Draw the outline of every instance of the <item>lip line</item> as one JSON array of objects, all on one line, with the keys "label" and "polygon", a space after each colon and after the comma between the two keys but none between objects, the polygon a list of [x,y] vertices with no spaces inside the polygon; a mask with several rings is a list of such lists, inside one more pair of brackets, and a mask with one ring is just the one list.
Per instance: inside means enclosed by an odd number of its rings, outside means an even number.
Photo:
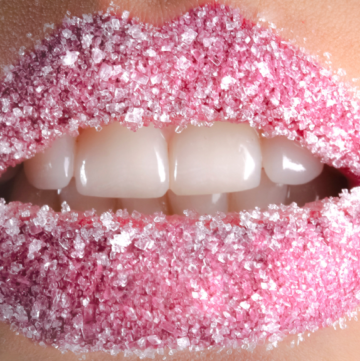
[{"label": "lip line", "polygon": [[[6,206],[7,210],[8,209],[7,213],[11,214],[12,212],[17,213],[17,206],[11,205],[13,206]],[[118,242],[117,244],[115,240],[112,245],[113,248],[117,250],[122,247]],[[323,208],[331,205],[331,202],[321,202],[316,204],[320,205],[321,204]],[[184,223],[188,222],[192,223],[194,220],[190,215],[190,217],[187,222],[186,218],[184,222]],[[177,218],[173,216],[173,223],[177,224]],[[31,209],[31,213],[36,214],[33,212],[35,212],[34,208],[28,208],[29,211]],[[64,215],[59,215],[59,217],[64,219],[68,216]],[[227,217],[231,220],[231,217],[236,217],[233,220],[237,217],[229,215],[225,217]],[[304,208],[303,212],[308,212],[308,208]],[[296,214],[296,212],[302,212],[297,210],[293,210],[294,214]],[[246,213],[244,213],[239,217],[241,218],[242,216],[245,217]],[[8,232],[10,228],[5,228],[8,234]],[[222,222],[222,220],[217,219],[217,222]],[[341,204],[341,200],[337,200],[334,202],[340,202]],[[291,208],[286,207],[284,209],[288,210]],[[342,199],[344,200],[346,198],[346,194]],[[244,219],[239,223],[247,221]],[[276,210],[275,210],[272,215],[276,214]],[[146,218],[145,216],[145,219],[149,220],[152,218]],[[133,222],[136,222],[136,219],[133,219]],[[231,224],[232,220],[231,222],[230,220],[228,224]],[[316,211],[321,213],[320,210]],[[106,219],[102,220],[106,222]],[[226,224],[225,221],[222,223]],[[160,219],[160,223],[162,222]],[[114,253],[118,253],[120,252],[116,252]],[[203,221],[207,222],[204,220],[203,220]],[[36,218],[35,216],[34,219]]]}]

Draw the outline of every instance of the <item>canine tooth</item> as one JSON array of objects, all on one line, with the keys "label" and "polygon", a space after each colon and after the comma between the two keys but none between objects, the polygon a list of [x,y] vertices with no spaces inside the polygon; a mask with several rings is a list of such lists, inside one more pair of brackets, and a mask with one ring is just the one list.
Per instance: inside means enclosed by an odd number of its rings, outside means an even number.
[{"label": "canine tooth", "polygon": [[16,175],[19,171],[21,167],[21,165],[18,165],[14,167],[10,167],[1,175],[0,180],[0,185],[5,183],[16,176]]},{"label": "canine tooth", "polygon": [[95,209],[98,214],[111,210],[113,211],[115,209],[116,201],[114,198],[107,198],[86,196],[79,194],[76,188],[75,178],[73,178],[67,187],[63,188],[58,191],[59,194],[60,204],[65,201],[66,201],[72,210],[81,211],[83,212],[91,209]]},{"label": "canine tooth", "polygon": [[189,127],[179,134],[174,134],[169,145],[170,177],[170,188],[176,195],[198,195],[241,191],[257,187],[260,183],[261,167],[262,158],[260,144],[256,131],[246,124],[217,123],[210,127]]},{"label": "canine tooth", "polygon": [[261,177],[261,181],[259,186],[250,190],[235,193],[231,193],[229,197],[229,210],[237,212],[244,210],[250,210],[256,207],[265,208],[270,204],[284,204],[287,196],[288,185],[284,184],[274,183],[268,178],[264,170],[262,170]]},{"label": "canine tooth", "polygon": [[126,209],[131,214],[134,210],[144,214],[152,214],[156,212],[161,212],[165,214],[169,214],[169,209],[167,201],[166,196],[155,198],[124,198],[118,199],[117,208]]},{"label": "canine tooth", "polygon": [[90,196],[123,198],[155,198],[163,196],[169,188],[169,173],[167,143],[161,131],[152,127],[142,127],[135,133],[117,123],[113,123],[99,132],[94,129],[87,129],[78,137],[78,149],[76,157],[75,174],[77,190],[81,194]]},{"label": "canine tooth", "polygon": [[50,148],[46,149],[44,152],[36,154],[34,157],[24,162],[24,170],[30,184],[39,189],[59,189],[67,186],[73,176],[74,168],[74,161],[76,138],[68,136],[64,136],[54,141]]},{"label": "canine tooth", "polygon": [[58,196],[56,190],[41,190],[34,187],[29,183],[25,174],[23,170],[14,178],[13,188],[10,193],[9,201],[19,201],[23,203],[31,203],[40,206],[47,205],[53,209],[53,210],[58,211],[60,207],[59,206],[59,201]]},{"label": "canine tooth", "polygon": [[290,140],[282,136],[267,139],[263,138],[262,142],[263,158],[263,166],[269,178],[275,183],[282,183],[294,185],[308,183],[319,175],[323,169],[323,165],[320,160],[313,156],[309,150]]},{"label": "canine tooth", "polygon": [[345,176],[343,175],[337,170],[326,165],[325,164],[323,172],[319,176],[310,182],[300,185],[289,185],[286,199],[285,204],[290,204],[294,201],[300,207],[304,206],[305,204],[313,201],[320,200],[326,197],[337,197],[342,189],[348,189],[348,182]]},{"label": "canine tooth", "polygon": [[177,214],[182,215],[184,210],[192,210],[197,212],[200,214],[208,214],[212,215],[219,211],[220,212],[228,212],[228,195],[225,193],[203,195],[187,196],[179,196],[170,190],[168,193],[168,197],[171,209],[173,214]]}]

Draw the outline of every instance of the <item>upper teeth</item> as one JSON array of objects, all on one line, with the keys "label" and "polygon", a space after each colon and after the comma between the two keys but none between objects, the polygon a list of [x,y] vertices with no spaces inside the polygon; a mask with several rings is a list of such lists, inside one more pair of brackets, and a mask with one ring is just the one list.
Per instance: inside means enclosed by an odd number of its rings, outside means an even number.
[{"label": "upper teeth", "polygon": [[[38,189],[62,189],[59,193],[60,201],[83,205],[74,207],[83,210],[93,207],[100,210],[123,208],[142,211],[148,213],[154,210],[168,212],[168,204],[162,198],[170,188],[168,199],[173,212],[177,213],[179,209],[192,208],[202,213],[204,209],[213,210],[238,210],[264,204],[284,202],[287,191],[287,184],[301,184],[309,182],[321,173],[323,164],[306,149],[282,137],[270,139],[260,138],[255,130],[248,125],[217,122],[211,127],[189,127],[179,134],[150,127],[142,128],[135,133],[117,123],[105,127],[99,133],[94,129],[83,130],[77,140],[77,146],[74,139],[68,136],[56,140],[50,148],[24,163],[24,171],[30,183]],[[115,206],[115,198],[121,199]],[[74,176],[76,181],[69,182]],[[230,198],[224,193],[231,193]]]}]

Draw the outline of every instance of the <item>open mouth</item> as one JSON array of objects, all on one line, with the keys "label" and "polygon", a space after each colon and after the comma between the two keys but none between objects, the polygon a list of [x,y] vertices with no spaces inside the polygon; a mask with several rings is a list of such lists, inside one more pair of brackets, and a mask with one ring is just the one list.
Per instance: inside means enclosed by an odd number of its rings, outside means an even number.
[{"label": "open mouth", "polygon": [[180,133],[175,133],[175,128],[169,126],[161,129],[142,128],[135,133],[116,123],[106,126],[101,130],[92,129],[83,130],[78,138],[65,136],[57,140],[47,150],[24,162],[24,167],[10,168],[3,176],[3,193],[7,200],[35,204],[41,206],[47,205],[57,212],[67,205],[74,211],[87,211],[94,208],[99,216],[102,212],[126,209],[130,214],[134,211],[144,214],[159,212],[166,215],[176,214],[183,215],[186,210],[196,212],[200,215],[214,215],[218,212],[238,212],[258,208],[265,209],[271,204],[286,205],[294,202],[299,206],[328,197],[336,197],[344,189],[348,189],[347,178],[335,169],[324,165],[306,149],[284,137],[262,138],[247,124],[217,123],[210,128],[196,128],[191,126]]},{"label": "open mouth", "polygon": [[214,345],[252,347],[264,339],[274,345],[287,334],[315,330],[350,314],[359,302],[360,286],[357,268],[359,256],[358,217],[358,189],[345,190],[356,185],[360,174],[358,129],[359,107],[346,88],[312,60],[266,29],[245,20],[235,11],[223,6],[197,8],[159,30],[128,20],[126,11],[120,19],[109,14],[67,19],[59,30],[21,60],[6,77],[1,86],[0,165],[3,170],[24,161],[23,168],[10,169],[3,176],[3,191],[12,203],[1,203],[0,284],[0,318],[36,341],[54,345],[62,350],[85,351],[117,351],[170,347],[198,349]]}]

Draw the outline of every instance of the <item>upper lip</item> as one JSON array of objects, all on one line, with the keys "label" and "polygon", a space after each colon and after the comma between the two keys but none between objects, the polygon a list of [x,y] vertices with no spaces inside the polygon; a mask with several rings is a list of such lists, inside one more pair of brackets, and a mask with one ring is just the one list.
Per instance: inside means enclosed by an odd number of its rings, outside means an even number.
[{"label": "upper lip", "polygon": [[[226,338],[245,342],[267,337],[274,343],[286,333],[314,329],[336,319],[357,306],[360,288],[359,279],[353,275],[359,255],[357,232],[358,195],[356,190],[351,194],[344,194],[341,198],[315,203],[303,209],[292,207],[274,207],[266,212],[245,213],[210,217],[163,218],[158,215],[136,218],[106,213],[100,217],[66,212],[57,215],[50,210],[16,204],[2,205],[2,240],[0,286],[6,304],[13,307],[12,321],[20,326],[32,321],[33,302],[39,300],[39,295],[48,297],[54,281],[62,283],[54,292],[72,289],[79,297],[72,306],[72,324],[77,313],[83,313],[79,334],[85,340],[92,336],[91,327],[104,313],[93,314],[100,301],[111,306],[118,301],[117,310],[122,316],[116,322],[133,325],[114,348],[143,347],[132,342],[145,337],[145,345],[157,345],[149,336],[156,335],[162,339],[161,346],[174,346],[176,339],[202,346],[224,343]],[[227,41],[237,23],[231,18],[237,14],[227,8],[211,7],[223,27],[213,34],[195,31],[191,24],[183,27],[181,34],[166,24],[160,31],[167,36],[153,38],[150,46],[146,39],[151,34],[134,23],[126,30],[135,42],[143,40],[142,57],[137,57],[128,50],[126,56],[119,52],[119,59],[110,59],[100,38],[125,26],[110,15],[102,24],[113,19],[98,37],[82,37],[92,25],[67,22],[52,39],[44,41],[32,54],[26,54],[1,85],[0,169],[15,164],[47,146],[56,137],[63,133],[76,132],[79,126],[94,126],[107,123],[113,113],[128,126],[134,127],[151,122],[159,126],[169,118],[181,127],[193,119],[207,123],[222,118],[239,121],[247,121],[270,134],[284,134],[299,141],[328,163],[342,168],[356,177],[360,176],[358,151],[359,134],[355,124],[359,118],[359,107],[344,87],[333,80],[330,73],[289,44],[279,40],[272,32],[245,21],[241,23],[242,35]],[[46,282],[41,255],[47,256],[47,288],[35,291],[24,301],[21,295],[38,281],[30,271],[35,263],[42,282]],[[18,257],[23,258],[25,269],[23,277],[29,284],[19,282],[19,276],[11,273],[11,265]],[[69,264],[78,263],[84,258],[92,266],[85,270],[75,267],[78,274],[73,280]],[[156,86],[165,95],[156,105],[150,90]],[[9,240],[16,243],[19,235],[26,235],[24,242],[11,248],[7,247]],[[38,323],[37,339],[46,339],[45,327]],[[50,326],[55,336],[61,339],[61,325]],[[155,69],[164,67],[162,82],[158,83]],[[57,264],[55,250],[70,263]],[[128,89],[126,94],[112,88],[115,82]],[[81,344],[84,349],[95,350],[100,344]],[[20,317],[15,305],[20,305],[28,317]],[[95,71],[86,78],[81,65]],[[139,317],[149,328],[141,329],[136,322]],[[66,309],[66,302],[59,300],[55,307]],[[84,289],[73,281],[85,278]],[[199,15],[200,8],[189,13],[191,18]],[[61,281],[57,266],[68,278]],[[46,309],[39,306],[39,311],[51,318]],[[349,271],[337,276],[337,270],[345,268]],[[0,306],[0,316],[6,320],[5,312]],[[66,40],[67,48],[61,46],[61,37]],[[172,295],[171,306],[164,301]],[[162,51],[161,46],[168,46],[171,51]],[[178,313],[187,315],[183,320],[178,318]],[[211,319],[219,320],[211,327]],[[120,287],[126,287],[127,296]],[[70,322],[65,316],[62,323]]]}]

